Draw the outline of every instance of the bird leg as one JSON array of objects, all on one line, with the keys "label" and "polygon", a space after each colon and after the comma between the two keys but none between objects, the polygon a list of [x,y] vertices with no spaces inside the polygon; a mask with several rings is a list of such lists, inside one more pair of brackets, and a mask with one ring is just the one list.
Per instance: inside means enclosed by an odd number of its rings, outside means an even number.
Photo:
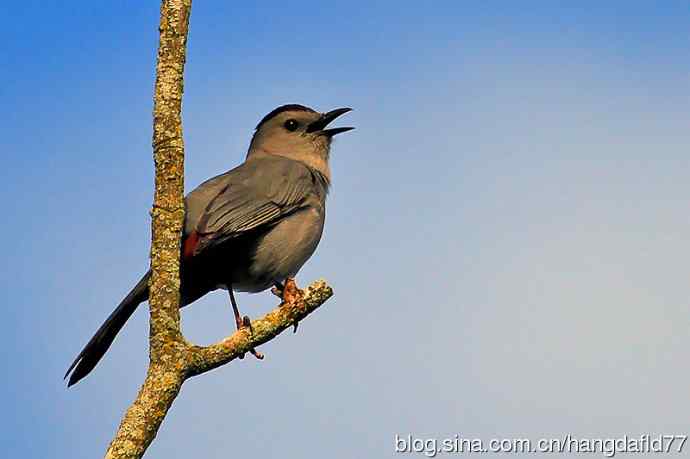
[{"label": "bird leg", "polygon": [[[247,316],[241,317],[234,295],[232,287],[229,283],[228,285],[228,290],[231,302],[233,309],[237,329],[239,330],[243,328],[249,328],[251,334],[253,330],[250,318]],[[250,353],[260,360],[264,358],[264,355],[260,352],[250,348]],[[244,359],[244,354],[240,355],[240,359]]]}]

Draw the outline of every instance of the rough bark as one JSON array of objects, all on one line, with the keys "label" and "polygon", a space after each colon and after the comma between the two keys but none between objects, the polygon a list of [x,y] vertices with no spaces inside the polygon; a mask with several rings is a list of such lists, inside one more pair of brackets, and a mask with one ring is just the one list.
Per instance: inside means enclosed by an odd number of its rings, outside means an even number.
[{"label": "rough bark", "polygon": [[149,367],[145,381],[135,401],[127,411],[106,454],[106,458],[140,458],[155,436],[165,415],[179,392],[184,378],[179,362],[183,362],[185,343],[180,331],[179,304],[179,268],[181,233],[184,216],[184,145],[182,133],[181,108],[183,89],[183,77],[191,0],[163,0],[161,4],[160,37],[157,60],[154,100],[153,143],[155,170],[155,188],[152,214],[152,241],[151,256],[152,276],[150,284],[150,309]]},{"label": "rough bark", "polygon": [[157,59],[154,104],[153,148],[156,171],[154,201],[152,212],[152,230],[150,304],[149,366],[145,380],[135,400],[126,413],[106,453],[106,458],[141,458],[156,435],[161,424],[186,379],[203,373],[229,362],[261,344],[268,341],[315,310],[332,295],[332,290],[322,281],[317,282],[289,302],[285,302],[262,318],[252,322],[252,332],[246,327],[218,343],[207,347],[194,346],[186,342],[180,330],[179,299],[179,271],[181,234],[184,217],[184,147],[181,118],[181,106],[183,91],[183,77],[191,0],[163,0],[161,5],[160,40]]}]

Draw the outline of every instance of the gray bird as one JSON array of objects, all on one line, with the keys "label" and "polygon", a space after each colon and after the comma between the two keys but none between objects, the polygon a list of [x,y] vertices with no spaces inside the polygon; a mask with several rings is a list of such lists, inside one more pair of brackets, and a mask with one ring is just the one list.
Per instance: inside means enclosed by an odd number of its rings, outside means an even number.
[{"label": "gray bird", "polygon": [[[240,316],[233,291],[258,292],[274,287],[282,292],[314,252],[321,237],[325,219],[325,202],[331,180],[329,161],[331,141],[334,135],[354,129],[350,127],[327,128],[329,123],[352,109],[340,108],[323,114],[301,105],[291,104],[279,107],[267,114],[259,123],[251,141],[245,161],[240,166],[204,182],[186,196],[180,272],[181,280],[181,306],[186,306],[208,293],[220,288],[229,292],[237,327],[250,326],[249,320]],[[68,386],[73,385],[91,372],[110,346],[118,332],[140,304],[148,299],[150,270],[140,280],[105,321],[71,364],[65,376],[69,376]],[[259,352],[253,351],[254,355],[261,358]]]}]

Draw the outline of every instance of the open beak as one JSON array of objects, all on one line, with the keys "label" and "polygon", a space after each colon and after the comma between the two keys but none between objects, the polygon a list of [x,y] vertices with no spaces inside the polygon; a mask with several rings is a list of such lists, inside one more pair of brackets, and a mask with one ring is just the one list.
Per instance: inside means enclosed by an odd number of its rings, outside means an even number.
[{"label": "open beak", "polygon": [[319,119],[313,122],[307,127],[306,132],[319,132],[319,134],[331,137],[337,134],[352,130],[355,127],[341,127],[328,129],[324,129],[327,125],[338,117],[352,110],[351,108],[339,108],[323,114]]}]

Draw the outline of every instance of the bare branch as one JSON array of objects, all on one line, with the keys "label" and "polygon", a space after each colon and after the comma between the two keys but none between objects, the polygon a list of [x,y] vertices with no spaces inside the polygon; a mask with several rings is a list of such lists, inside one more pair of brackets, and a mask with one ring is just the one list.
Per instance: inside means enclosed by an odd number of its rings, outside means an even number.
[{"label": "bare branch", "polygon": [[175,372],[170,370],[169,365],[150,364],[148,369],[145,381],[138,394],[136,399],[127,411],[118,429],[116,436],[111,443],[106,454],[105,459],[136,458],[141,458],[154,438],[168,410],[179,393],[184,379],[181,371]]},{"label": "bare branch", "polygon": [[151,255],[152,277],[150,287],[150,362],[146,379],[135,401],[126,413],[106,454],[106,458],[140,458],[155,436],[164,417],[180,389],[183,381],[181,364],[184,360],[185,343],[180,331],[179,304],[179,270],[181,233],[184,217],[184,144],[182,135],[181,108],[183,89],[183,77],[191,0],[163,0],[161,6],[160,35],[156,73],[153,138],[154,158],[156,169],[154,203],[152,214],[152,244]]},{"label": "bare branch", "polygon": [[272,339],[285,330],[303,319],[314,311],[332,296],[333,290],[321,279],[314,283],[305,290],[302,298],[292,303],[283,303],[278,307],[261,318],[252,321],[252,331],[246,328],[240,330],[216,344],[206,347],[192,346],[188,355],[187,372],[187,377],[198,375],[223,365],[254,348]]},{"label": "bare branch", "polygon": [[151,258],[152,274],[150,286],[150,357],[152,362],[169,357],[168,352],[180,353],[183,341],[180,331],[179,300],[180,281],[179,272],[181,234],[184,221],[184,144],[182,131],[181,108],[183,92],[183,75],[186,58],[186,48],[191,0],[163,0],[161,5],[160,38],[157,63],[154,102],[153,138],[154,160],[156,166],[154,204],[152,211],[152,241]]}]

